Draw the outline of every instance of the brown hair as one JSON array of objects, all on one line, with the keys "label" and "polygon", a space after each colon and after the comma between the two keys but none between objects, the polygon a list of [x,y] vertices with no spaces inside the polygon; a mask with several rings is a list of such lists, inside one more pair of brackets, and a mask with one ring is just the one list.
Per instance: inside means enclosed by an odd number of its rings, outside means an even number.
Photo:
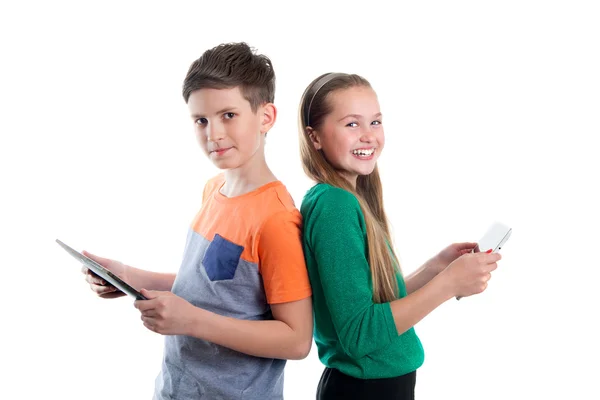
[{"label": "brown hair", "polygon": [[373,287],[373,300],[379,304],[397,299],[398,293],[397,275],[400,271],[399,263],[391,245],[391,240],[387,219],[383,205],[382,186],[377,166],[371,174],[357,177],[356,190],[350,182],[337,172],[327,160],[321,150],[316,150],[309,135],[309,127],[317,131],[321,128],[325,117],[332,112],[332,106],[328,100],[328,95],[334,91],[348,89],[354,87],[371,87],[370,83],[362,77],[354,74],[328,73],[316,78],[306,89],[301,99],[299,111],[299,126],[301,159],[305,173],[316,182],[329,184],[335,187],[341,188],[355,195],[359,203],[365,219],[367,233],[368,255]]},{"label": "brown hair", "polygon": [[258,54],[244,42],[240,43],[233,43],[221,44],[204,52],[197,60],[192,63],[184,80],[182,93],[186,104],[192,92],[203,88],[220,89],[239,87],[243,96],[250,104],[254,113],[262,103],[274,103],[275,83],[275,75],[271,61],[267,56]]}]

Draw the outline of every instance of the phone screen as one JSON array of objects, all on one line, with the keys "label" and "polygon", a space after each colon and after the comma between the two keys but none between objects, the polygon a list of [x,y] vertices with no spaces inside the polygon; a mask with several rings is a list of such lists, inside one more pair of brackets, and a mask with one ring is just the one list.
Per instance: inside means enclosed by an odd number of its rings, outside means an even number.
[{"label": "phone screen", "polygon": [[494,223],[488,230],[485,234],[478,242],[476,246],[473,250],[474,253],[481,252],[481,251],[485,252],[491,249],[493,253],[499,251],[510,236],[512,229],[504,225],[499,223]]}]

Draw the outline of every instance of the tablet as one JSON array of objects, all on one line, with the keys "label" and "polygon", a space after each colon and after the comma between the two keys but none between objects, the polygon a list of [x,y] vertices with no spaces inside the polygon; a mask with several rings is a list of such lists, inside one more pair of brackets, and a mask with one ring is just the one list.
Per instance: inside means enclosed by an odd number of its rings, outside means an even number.
[{"label": "tablet", "polygon": [[143,295],[110,271],[91,259],[78,252],[56,238],[56,242],[72,256],[83,264],[94,273],[123,292],[133,297],[138,300],[148,300]]}]

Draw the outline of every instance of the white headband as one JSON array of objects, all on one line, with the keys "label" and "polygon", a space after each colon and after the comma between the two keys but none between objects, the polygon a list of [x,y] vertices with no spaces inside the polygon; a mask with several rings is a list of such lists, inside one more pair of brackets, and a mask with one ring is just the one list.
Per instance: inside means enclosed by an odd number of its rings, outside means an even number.
[{"label": "white headband", "polygon": [[314,99],[316,95],[323,86],[333,79],[340,76],[344,75],[346,74],[340,73],[328,73],[325,75],[313,85],[318,87],[317,88],[313,94],[308,106],[306,114],[306,126],[310,126],[310,124],[309,120],[311,107]]}]

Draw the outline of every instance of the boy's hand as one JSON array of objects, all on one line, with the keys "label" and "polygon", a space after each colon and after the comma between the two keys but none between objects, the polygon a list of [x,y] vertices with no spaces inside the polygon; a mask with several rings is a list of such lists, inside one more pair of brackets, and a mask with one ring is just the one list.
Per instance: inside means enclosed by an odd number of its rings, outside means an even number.
[{"label": "boy's hand", "polygon": [[141,313],[141,318],[145,327],[154,332],[164,335],[191,335],[192,327],[195,315],[199,309],[182,298],[167,291],[157,291],[142,289],[140,292],[149,300],[135,300],[134,305]]},{"label": "boy's hand", "polygon": [[[84,265],[80,271],[85,275],[85,279],[89,284],[92,291],[96,293],[99,297],[106,298],[115,298],[125,296],[126,294],[122,292],[111,284],[100,277],[91,271]],[[126,272],[127,266],[118,261],[104,258],[94,255],[86,251],[83,251],[83,255],[93,260],[116,275],[121,279],[126,280]]]}]

